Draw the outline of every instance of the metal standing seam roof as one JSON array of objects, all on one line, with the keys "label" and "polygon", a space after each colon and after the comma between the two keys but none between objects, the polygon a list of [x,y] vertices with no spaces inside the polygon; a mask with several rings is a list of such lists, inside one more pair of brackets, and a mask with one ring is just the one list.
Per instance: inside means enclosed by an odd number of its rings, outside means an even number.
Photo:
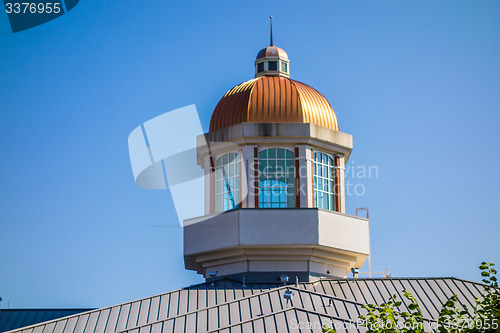
[{"label": "metal standing seam roof", "polygon": [[333,109],[326,98],[313,88],[303,83],[282,76],[260,76],[235,86],[226,93],[218,103],[211,117],[209,130],[213,131],[234,125],[247,122],[262,123],[311,123],[337,131],[339,130],[337,118]]},{"label": "metal standing seam roof", "polygon": [[[247,284],[245,289],[240,282],[224,279],[212,283],[205,283],[126,303],[74,315],[10,331],[18,333],[111,333],[116,332],[141,333],[192,332],[321,332],[321,323],[326,320],[330,322],[349,324],[355,322],[364,311],[361,306],[368,303],[381,304],[394,294],[401,298],[403,289],[408,290],[417,300],[427,321],[436,320],[443,303],[455,293],[460,303],[471,310],[476,298],[484,291],[484,284],[453,278],[393,278],[391,279],[323,279],[317,282],[299,283],[298,288],[293,284],[285,286],[281,284]],[[365,328],[352,327],[345,330],[337,328],[337,332],[366,332]],[[283,295],[288,288],[295,294],[288,303]],[[400,310],[407,310],[408,302],[404,299]],[[299,328],[298,322],[305,324],[309,323],[308,327]]]}]

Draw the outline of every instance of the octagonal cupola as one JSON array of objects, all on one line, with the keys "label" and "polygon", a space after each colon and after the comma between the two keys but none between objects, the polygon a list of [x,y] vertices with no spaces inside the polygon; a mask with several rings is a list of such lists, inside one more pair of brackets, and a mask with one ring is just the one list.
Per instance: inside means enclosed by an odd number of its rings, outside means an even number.
[{"label": "octagonal cupola", "polygon": [[204,169],[205,201],[205,215],[184,221],[184,253],[185,267],[204,275],[209,280],[225,277],[250,282],[272,283],[286,276],[298,281],[312,281],[325,277],[345,278],[352,268],[360,268],[369,255],[369,223],[367,219],[346,214],[345,165],[352,150],[352,135],[340,132],[335,112],[325,96],[307,84],[289,78],[288,56],[285,51],[273,45],[271,29],[270,45],[259,52],[255,61],[256,77],[235,86],[221,98],[211,117],[209,132],[197,137],[197,164]]},{"label": "octagonal cupola", "polygon": [[258,53],[255,62],[255,77],[266,76],[279,76],[288,77],[290,76],[289,67],[289,60],[286,52],[282,49],[278,47],[273,45],[272,22],[272,17],[271,15],[270,38],[270,45],[265,48],[261,49]]}]

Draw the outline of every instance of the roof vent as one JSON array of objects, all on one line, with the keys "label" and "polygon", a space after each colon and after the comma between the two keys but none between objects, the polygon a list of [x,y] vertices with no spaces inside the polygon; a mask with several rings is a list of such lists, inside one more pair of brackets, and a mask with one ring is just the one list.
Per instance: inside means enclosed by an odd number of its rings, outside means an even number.
[{"label": "roof vent", "polygon": [[288,303],[288,300],[291,300],[293,296],[293,291],[292,291],[288,289],[287,289],[284,294],[284,297],[287,301]]}]

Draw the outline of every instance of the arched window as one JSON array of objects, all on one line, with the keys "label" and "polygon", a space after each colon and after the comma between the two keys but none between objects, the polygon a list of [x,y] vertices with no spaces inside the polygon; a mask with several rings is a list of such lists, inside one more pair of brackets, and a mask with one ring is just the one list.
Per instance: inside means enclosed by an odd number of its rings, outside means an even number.
[{"label": "arched window", "polygon": [[294,153],[289,150],[281,148],[262,149],[259,153],[259,208],[284,208],[295,207],[295,187],[294,183],[295,175],[295,160]]},{"label": "arched window", "polygon": [[336,210],[335,203],[335,166],[334,159],[330,156],[324,153],[318,152],[314,152],[314,199],[315,207],[331,210]]},{"label": "arched window", "polygon": [[215,179],[216,177],[215,187],[216,191],[216,211],[220,212],[234,209],[239,207],[240,199],[239,182],[240,184],[240,154],[236,152],[226,154],[218,158],[216,162]]}]

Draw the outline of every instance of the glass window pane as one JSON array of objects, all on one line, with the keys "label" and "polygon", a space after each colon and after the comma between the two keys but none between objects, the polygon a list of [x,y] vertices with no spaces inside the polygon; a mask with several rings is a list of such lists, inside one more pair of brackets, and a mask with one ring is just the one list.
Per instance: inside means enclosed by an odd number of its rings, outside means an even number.
[{"label": "glass window pane", "polygon": [[283,72],[287,72],[287,63],[283,61],[281,63],[281,71]]},{"label": "glass window pane", "polygon": [[263,201],[267,203],[268,201],[269,203],[270,194],[268,189],[265,189],[263,192]]},{"label": "glass window pane", "polygon": [[259,173],[262,173],[260,174],[267,172],[266,167],[267,169],[267,162],[266,160],[263,160],[259,161]]},{"label": "glass window pane", "polygon": [[239,162],[240,154],[237,152],[230,152],[218,158],[217,161],[218,166],[215,172],[215,185],[216,211],[223,211],[236,208],[239,204],[239,180],[240,166]]},{"label": "glass window pane", "polygon": [[218,158],[216,162],[216,166],[221,166],[222,162],[222,158]]},{"label": "glass window pane", "polygon": [[276,71],[277,69],[277,61],[268,61],[268,70],[271,71]]},{"label": "glass window pane", "polygon": [[295,196],[294,189],[292,188],[288,188],[288,203],[288,207],[291,207],[289,208],[295,207]]},{"label": "glass window pane", "polygon": [[259,173],[259,182],[262,182],[266,180],[267,178],[266,174],[264,173]]},{"label": "glass window pane", "polygon": [[270,201],[273,202],[274,202],[278,201],[277,197],[279,193],[279,189],[278,191],[277,188],[273,183],[273,186],[269,188],[270,197]]},{"label": "glass window pane", "polygon": [[279,195],[279,202],[286,203],[287,201],[287,192],[284,190],[282,190]]},{"label": "glass window pane", "polygon": [[275,173],[276,171],[276,160],[269,160],[268,163],[268,173]]},{"label": "glass window pane", "polygon": [[276,172],[279,173],[284,174],[286,171],[286,161],[284,160],[277,160],[277,167]]},{"label": "glass window pane", "polygon": [[258,63],[257,66],[257,72],[259,73],[264,71],[264,62],[260,62],[262,63]]},{"label": "glass window pane", "polygon": [[289,207],[289,203],[294,205],[295,200],[293,194],[293,198],[289,198],[288,193],[290,187],[293,192],[295,178],[294,157],[293,152],[282,148],[270,148],[259,153],[259,187],[261,195],[259,195],[259,207]]},{"label": "glass window pane", "polygon": [[222,210],[221,203],[222,203],[221,196],[222,195],[216,195],[216,211],[218,211],[218,212]]}]

